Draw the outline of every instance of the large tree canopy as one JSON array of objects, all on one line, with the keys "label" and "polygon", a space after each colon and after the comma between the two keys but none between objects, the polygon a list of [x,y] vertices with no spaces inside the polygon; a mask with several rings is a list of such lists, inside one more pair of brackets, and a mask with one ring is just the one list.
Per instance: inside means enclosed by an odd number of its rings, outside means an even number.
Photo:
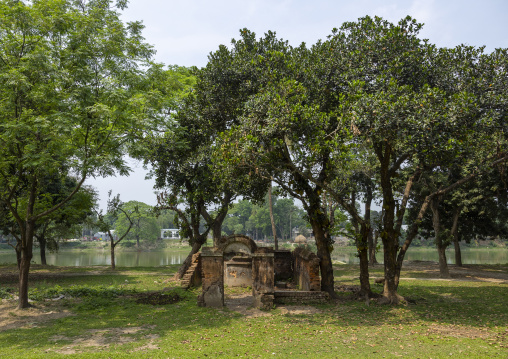
[{"label": "large tree canopy", "polygon": [[[140,98],[148,96],[139,92],[144,77],[143,66],[154,52],[141,38],[142,25],[137,22],[123,24],[116,9],[124,8],[126,1],[118,1],[115,7],[112,1],[100,0],[79,1],[61,0],[27,2],[2,0],[0,4],[0,141],[0,200],[10,211],[19,228],[21,254],[19,308],[28,307],[27,284],[32,251],[35,223],[61,208],[79,189],[87,177],[112,174],[117,171],[125,175],[129,170],[122,158],[125,146],[132,137],[143,128],[143,118],[137,117]],[[43,179],[47,176],[65,177],[70,175],[76,177],[76,185],[69,195],[48,207],[39,205]]]},{"label": "large tree canopy", "polygon": [[[445,194],[495,164],[506,160],[506,51],[500,50],[485,56],[481,50],[461,46],[455,49],[440,49],[417,37],[422,26],[409,17],[393,24],[379,18],[365,17],[356,22],[346,23],[325,41],[319,42],[310,49],[303,45],[294,50],[270,32],[258,40],[247,30],[242,30],[242,40],[234,41],[231,51],[223,47],[211,56],[212,62],[222,58],[223,70],[215,80],[214,95],[209,111],[221,109],[235,99],[231,116],[222,117],[229,125],[216,143],[216,165],[223,166],[225,173],[230,168],[250,168],[252,172],[273,179],[284,191],[301,200],[313,228],[321,261],[322,289],[333,293],[333,278],[330,259],[330,219],[327,214],[325,190],[361,225],[360,257],[367,260],[366,244],[371,228],[370,219],[361,217],[355,206],[355,192],[361,190],[370,199],[374,188],[381,194],[383,212],[380,236],[383,241],[385,273],[384,301],[398,303],[397,286],[402,260],[411,240],[411,235],[403,246],[399,244],[402,222],[413,184],[425,174],[440,171],[465,156],[459,178],[448,186],[436,188],[421,204],[420,213],[425,212],[431,199]],[[369,292],[367,266],[361,266],[362,290]],[[412,228],[417,228],[420,221],[417,217]],[[351,185],[361,180],[366,186]]]}]

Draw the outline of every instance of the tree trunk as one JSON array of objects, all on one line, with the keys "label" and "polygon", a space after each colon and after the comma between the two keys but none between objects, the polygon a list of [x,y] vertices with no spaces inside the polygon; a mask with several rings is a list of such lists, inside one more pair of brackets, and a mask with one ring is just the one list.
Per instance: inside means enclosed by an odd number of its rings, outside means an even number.
[{"label": "tree trunk", "polygon": [[269,209],[269,213],[271,222],[273,236],[274,240],[274,244],[275,250],[278,250],[278,242],[274,217],[273,210],[272,191],[272,186],[270,182],[270,186],[268,190]]},{"label": "tree trunk", "polygon": [[111,237],[110,241],[110,245],[111,261],[111,269],[114,270],[115,270],[116,266],[115,261],[115,246],[116,246],[113,239]]},{"label": "tree trunk", "polygon": [[459,243],[458,224],[461,211],[461,210],[462,209],[458,208],[454,211],[453,218],[452,230],[451,232],[453,239],[454,245],[455,259],[455,263],[456,265],[461,267],[463,266],[462,262],[460,245]]},{"label": "tree trunk", "polygon": [[371,228],[371,232],[369,234],[369,264],[372,266],[379,264],[376,257],[376,252],[379,234],[379,231],[376,231],[374,235],[372,230]]},{"label": "tree trunk", "polygon": [[368,235],[369,258],[369,262],[370,266],[374,266],[374,265],[378,264],[376,257],[377,237],[375,241],[374,238],[372,228],[371,228]]},{"label": "tree trunk", "polygon": [[[223,221],[218,222],[217,217],[213,224],[212,229],[213,243],[214,247],[217,247],[219,244],[222,237],[222,225]],[[203,243],[204,243],[207,241],[205,240]]]},{"label": "tree trunk", "polygon": [[400,268],[398,266],[396,258],[398,249],[398,243],[393,240],[389,238],[385,239],[385,235],[382,235],[383,244],[384,248],[384,263],[385,281],[382,296],[383,294],[383,298],[379,303],[386,304],[398,304],[402,298],[397,292],[398,285],[400,272]]},{"label": "tree trunk", "polygon": [[366,243],[368,247],[368,259],[369,259],[368,263],[372,266],[377,263],[375,253],[376,247],[374,246],[372,229],[371,220],[371,205],[373,196],[371,187],[369,182],[367,186],[367,194],[365,204],[365,212],[364,219],[365,223],[369,226],[368,230]]},{"label": "tree trunk", "polygon": [[139,249],[140,244],[139,235],[138,233],[136,236],[136,247]]},{"label": "tree trunk", "polygon": [[368,235],[370,231],[370,226],[368,225],[369,221],[361,225],[361,242],[357,244],[360,262],[360,285],[361,287],[359,295],[362,296],[371,296],[371,291],[369,277],[369,272],[368,249],[367,245]]},{"label": "tree trunk", "polygon": [[[379,302],[383,304],[398,304],[402,298],[397,292],[399,271],[397,260],[397,255],[399,247],[398,236],[394,228],[395,216],[394,218],[395,207],[395,203],[391,189],[391,184],[385,185],[383,191],[383,206],[385,209],[385,214],[383,220],[383,227],[381,237],[383,243],[384,255],[384,267],[385,281],[382,295],[383,297]],[[386,181],[390,182],[389,176]]]},{"label": "tree trunk", "polygon": [[45,266],[47,265],[46,254],[46,239],[44,235],[39,238],[38,239],[40,247],[40,253],[41,265]]},{"label": "tree trunk", "polygon": [[21,259],[19,267],[19,290],[18,309],[22,309],[30,307],[30,305],[28,302],[28,287],[29,271],[31,263],[33,256],[33,243],[34,231],[35,223],[27,221],[25,223],[25,229],[22,234],[21,241]]},{"label": "tree trunk", "polygon": [[461,250],[459,242],[458,236],[454,236],[453,238],[454,242],[455,263],[457,266],[461,267],[463,266],[461,254]]},{"label": "tree trunk", "polygon": [[440,275],[443,278],[450,278],[449,268],[448,268],[446,256],[446,246],[438,246],[439,261]]},{"label": "tree trunk", "polygon": [[440,200],[437,196],[431,200],[432,221],[435,234],[435,239],[437,250],[438,250],[439,260],[440,276],[443,278],[449,278],[450,276],[448,267],[446,259],[446,255],[445,251],[447,246],[443,242],[442,237],[440,220],[439,211],[439,204]]},{"label": "tree trunk", "polygon": [[30,307],[30,305],[28,302],[28,280],[30,265],[32,257],[30,251],[22,250],[22,256],[20,265],[19,278],[19,292],[18,309],[22,309]]},{"label": "tree trunk", "polygon": [[178,270],[173,279],[176,280],[180,280],[184,275],[188,269],[191,265],[193,255],[199,251],[201,247],[206,241],[206,236],[202,236],[202,237],[196,239],[193,244],[190,252]]},{"label": "tree trunk", "polygon": [[331,298],[335,298],[337,297],[334,290],[334,282],[333,269],[331,257],[330,253],[329,242],[325,235],[325,231],[322,224],[315,220],[311,219],[311,225],[314,232],[314,235],[317,247],[317,255],[320,260],[321,282],[321,290],[328,292]]},{"label": "tree trunk", "polygon": [[19,271],[21,268],[22,253],[21,250],[20,242],[17,242],[19,243],[15,246],[15,250],[17,259],[17,265]]}]

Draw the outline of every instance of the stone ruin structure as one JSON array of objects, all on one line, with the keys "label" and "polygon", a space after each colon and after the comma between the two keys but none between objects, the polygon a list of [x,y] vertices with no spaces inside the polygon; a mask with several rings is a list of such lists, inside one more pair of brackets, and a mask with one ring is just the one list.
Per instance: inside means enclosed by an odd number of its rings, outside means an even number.
[{"label": "stone ruin structure", "polygon": [[[224,307],[224,286],[233,287],[239,286],[252,288],[253,300],[253,306],[263,309],[271,309],[276,303],[322,303],[328,300],[328,293],[320,291],[319,258],[313,253],[300,247],[291,252],[287,250],[276,251],[270,247],[258,247],[252,239],[243,235],[232,235],[221,239],[220,243],[215,247],[204,247],[200,253],[193,260],[196,270],[187,277],[195,277],[191,282],[197,284],[201,282],[202,292],[198,298],[198,305],[209,307]],[[292,282],[292,285],[298,287],[298,290],[291,290],[287,288],[287,282]]]}]

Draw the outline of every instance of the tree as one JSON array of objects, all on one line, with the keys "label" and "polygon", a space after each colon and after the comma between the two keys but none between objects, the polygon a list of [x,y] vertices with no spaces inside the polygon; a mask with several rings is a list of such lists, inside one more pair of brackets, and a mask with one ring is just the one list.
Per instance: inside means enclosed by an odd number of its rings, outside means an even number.
[{"label": "tree", "polygon": [[[192,249],[177,274],[177,278],[184,273],[193,255],[206,240],[207,233],[211,231],[216,246],[222,234],[222,224],[233,201],[239,196],[256,200],[262,199],[267,188],[267,180],[254,176],[248,176],[248,171],[240,167],[232,167],[223,172],[214,165],[212,148],[220,144],[220,134],[235,121],[235,103],[237,99],[227,95],[229,85],[222,88],[216,85],[221,81],[223,69],[223,58],[219,56],[211,56],[208,65],[199,71],[195,69],[196,83],[192,90],[180,105],[174,116],[175,125],[162,135],[150,138],[148,162],[152,164],[157,188],[163,192],[160,203],[160,208],[167,208],[176,212],[183,234],[189,237]],[[205,224],[205,229],[200,231],[201,216]],[[185,209],[178,207],[179,202]]]},{"label": "tree", "polygon": [[[503,115],[498,111],[479,112],[476,106],[482,100],[475,91],[468,91],[472,85],[467,83],[480,73],[489,76],[480,62],[471,61],[471,57],[458,50],[438,49],[417,37],[421,25],[409,17],[394,25],[379,18],[365,17],[354,23],[346,23],[322,44],[323,64],[330,69],[326,79],[329,89],[340,89],[342,108],[348,106],[342,114],[353,135],[353,143],[370,151],[375,158],[377,187],[381,195],[383,209],[381,238],[383,242],[385,274],[383,301],[389,303],[397,303],[400,298],[397,293],[398,280],[403,259],[411,238],[400,247],[399,240],[404,214],[413,185],[423,172],[429,172],[464,154],[464,145],[472,143],[473,133],[485,147],[483,160],[492,155],[492,140],[500,135],[499,129],[490,126],[488,118],[497,122]],[[448,191],[470,179],[467,174],[449,188],[441,188],[423,202],[420,213],[425,212],[431,199]],[[419,224],[417,219],[411,228],[417,228]],[[478,85],[482,80],[473,82]]]},{"label": "tree", "polygon": [[236,121],[225,134],[217,150],[218,164],[226,168],[238,167],[247,168],[252,175],[260,175],[277,183],[282,192],[300,200],[305,210],[315,236],[322,277],[321,288],[334,297],[333,271],[330,253],[333,248],[329,218],[325,214],[326,209],[322,201],[323,187],[309,180],[308,175],[313,176],[325,183],[329,178],[330,150],[321,145],[330,141],[325,136],[337,128],[337,117],[319,111],[312,101],[314,87],[304,87],[300,81],[305,79],[306,68],[313,59],[304,46],[294,51],[285,41],[277,39],[274,33],[270,32],[256,41],[255,34],[247,30],[241,30],[242,39],[234,42],[231,51],[221,48],[214,56],[223,58],[228,71],[222,78],[222,83],[227,83],[226,89],[235,100]]},{"label": "tree", "polygon": [[[97,217],[96,226],[102,231],[107,233],[110,244],[111,269],[115,270],[116,266],[115,257],[115,247],[124,239],[125,239],[135,224],[132,218],[139,215],[137,205],[130,209],[125,208],[125,203],[121,202],[119,194],[115,196],[111,197],[112,191],[110,190],[108,194],[107,210],[105,215],[102,210],[94,209]],[[120,214],[129,222],[124,232],[117,232],[112,229],[117,221]]]},{"label": "tree", "polygon": [[[133,239],[136,240],[136,247],[140,249],[140,240],[141,238],[150,243],[154,243],[160,236],[160,232],[154,212],[152,207],[142,202],[134,201],[130,201],[125,203],[122,207],[125,213],[123,211],[119,213],[115,226],[116,233],[123,233],[127,232],[127,228],[133,223],[131,229],[126,237],[129,240]],[[125,214],[128,213],[129,217]]]},{"label": "tree", "polygon": [[[153,53],[151,47],[145,44],[141,36],[142,25],[138,22],[123,25],[116,10],[125,8],[125,1],[118,1],[115,8],[110,0],[74,1],[67,0],[49,1],[34,0],[30,2],[1,0],[0,5],[0,93],[0,182],[0,202],[9,210],[19,229],[20,235],[18,244],[21,254],[19,280],[19,309],[28,307],[28,280],[36,223],[42,221],[69,201],[79,190],[87,177],[110,175],[117,171],[125,175],[129,170],[122,157],[125,146],[143,127],[146,118],[135,117],[140,99],[147,96],[139,93],[137,89],[143,77],[142,67]],[[76,185],[69,194],[49,208],[39,204],[44,176],[55,176],[61,179],[70,175],[77,177]]]},{"label": "tree", "polygon": [[[37,222],[34,235],[39,243],[40,250],[41,264],[46,266],[46,248],[49,247],[50,251],[58,250],[58,239],[76,235],[79,231],[78,225],[86,221],[87,217],[91,215],[93,207],[96,205],[96,192],[91,188],[87,186],[82,186],[77,192],[65,205],[42,220]],[[76,187],[76,178],[67,177],[63,179],[63,183],[58,182],[50,178],[43,179],[43,187],[40,196],[47,197],[44,199],[40,198],[40,202],[47,201],[48,208],[57,204],[68,196],[71,191]]]},{"label": "tree", "polygon": [[278,250],[278,243],[277,234],[274,216],[273,209],[273,204],[272,187],[271,182],[268,189],[268,204],[270,219],[275,248],[275,250]]},{"label": "tree", "polygon": [[[449,272],[446,257],[446,248],[453,243],[455,248],[455,264],[462,267],[462,262],[459,241],[463,240],[469,242],[477,238],[493,238],[497,236],[505,236],[508,232],[506,217],[507,213],[506,186],[501,180],[501,174],[496,167],[492,170],[452,191],[448,195],[434,197],[429,205],[432,211],[423,217],[419,232],[423,236],[434,236],[435,244],[439,254],[440,276],[449,278]],[[432,181],[433,187],[439,187],[443,182],[448,185],[454,181],[458,175],[457,167],[452,170],[434,177],[426,179],[427,184]],[[420,197],[416,200],[422,201],[429,190],[417,188],[415,195]],[[417,214],[415,210],[409,210],[410,219]]]}]

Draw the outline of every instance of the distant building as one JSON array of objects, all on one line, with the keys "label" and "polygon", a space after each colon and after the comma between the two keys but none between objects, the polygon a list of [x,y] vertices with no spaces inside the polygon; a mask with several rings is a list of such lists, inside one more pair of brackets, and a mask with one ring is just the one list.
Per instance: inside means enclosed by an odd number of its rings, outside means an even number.
[{"label": "distant building", "polygon": [[[98,232],[93,235],[94,239],[104,241],[109,241],[110,239],[109,234],[105,232]],[[117,236],[115,236],[115,232],[113,229],[111,232],[114,238]]]},{"label": "distant building", "polygon": [[160,237],[163,239],[180,239],[179,230],[180,229],[161,229],[161,233]]}]

